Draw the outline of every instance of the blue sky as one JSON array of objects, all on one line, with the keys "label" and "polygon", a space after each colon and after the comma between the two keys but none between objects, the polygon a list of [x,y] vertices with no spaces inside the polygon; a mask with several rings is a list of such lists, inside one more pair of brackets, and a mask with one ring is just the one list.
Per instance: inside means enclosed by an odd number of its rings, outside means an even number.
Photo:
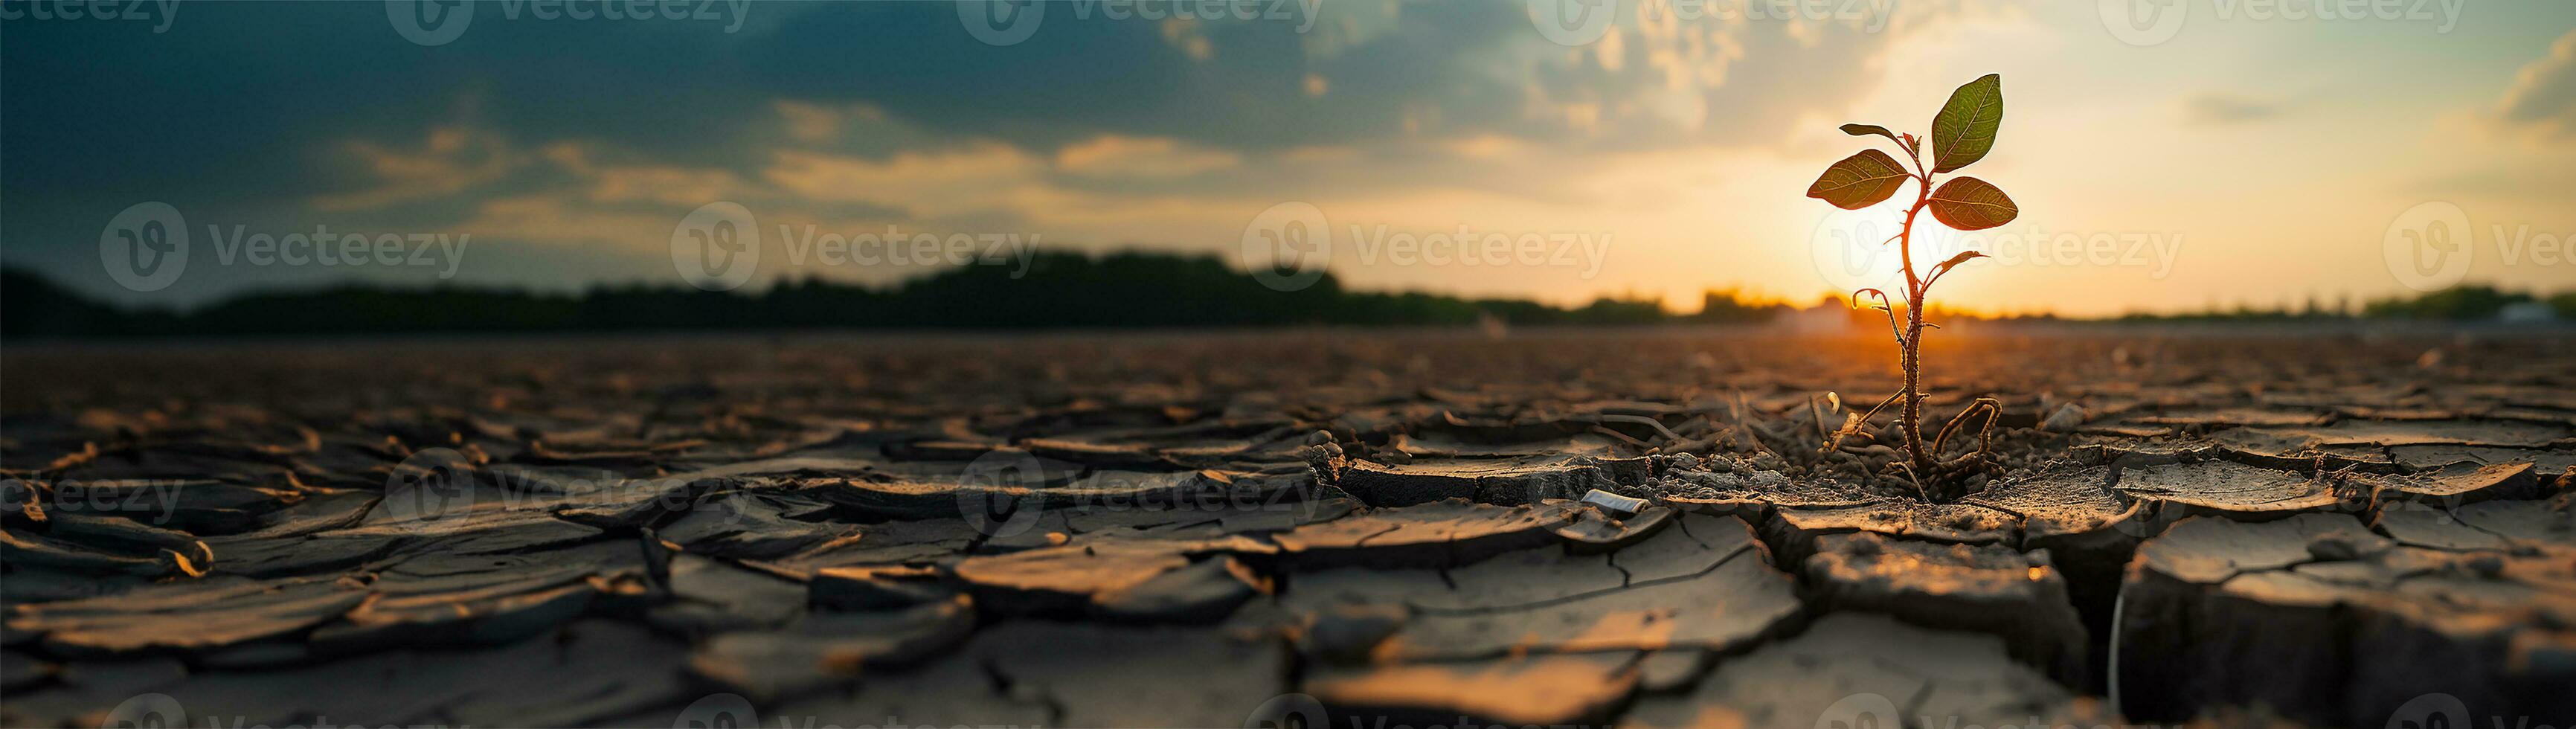
[{"label": "blue sky", "polygon": [[[2024,208],[2015,225],[1947,243],[2000,253],[1943,284],[1963,306],[2098,313],[2400,293],[2425,275],[2398,273],[2392,248],[2434,202],[2465,214],[2466,280],[2576,290],[2576,205],[2576,3],[2470,0],[2137,0],[2183,20],[2115,30],[2107,3],[1866,0],[1613,0],[1606,25],[1568,27],[1582,0],[1202,4],[1046,2],[1020,38],[952,2],[674,3],[674,17],[622,17],[629,4],[464,2],[470,19],[424,45],[401,28],[409,2],[143,4],[133,16],[67,18],[12,0],[0,16],[0,257],[112,301],[189,305],[245,289],[366,280],[398,285],[493,284],[564,290],[611,282],[676,283],[673,231],[694,209],[729,201],[757,216],[763,255],[752,286],[802,274],[874,283],[927,273],[938,261],[830,260],[789,244],[897,231],[1079,250],[1143,248],[1261,258],[1245,240],[1282,204],[1305,204],[1329,221],[1329,267],[1353,286],[1578,301],[1609,292],[1658,296],[1688,309],[1702,288],[1738,286],[1803,299],[1889,275],[1893,259],[1841,241],[1894,225],[1895,210],[1847,215],[1801,195],[1818,170],[1867,144],[1833,131],[1844,121],[1922,131],[1949,89],[1986,72],[2003,74],[2009,111],[1996,151],[1969,172],[2004,187]],[[268,264],[215,254],[228,237],[324,232],[456,241],[453,261]],[[121,212],[154,201],[182,213],[192,251],[184,274],[165,287],[135,291],[110,275],[100,239]],[[1539,240],[1507,253],[1444,243]]]}]

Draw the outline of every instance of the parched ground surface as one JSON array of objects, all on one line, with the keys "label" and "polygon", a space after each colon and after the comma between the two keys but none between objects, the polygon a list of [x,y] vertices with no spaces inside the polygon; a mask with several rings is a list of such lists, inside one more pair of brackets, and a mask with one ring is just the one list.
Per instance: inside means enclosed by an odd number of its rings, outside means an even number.
[{"label": "parched ground surface", "polygon": [[1935,334],[1928,357],[1936,426],[1980,395],[2003,403],[1989,432],[2003,463],[1963,502],[1925,505],[1878,472],[1892,457],[1886,418],[1827,452],[1826,437],[1895,387],[1891,346],[1882,340],[1666,328],[1618,333],[1287,332],[1147,335],[698,337],[22,347],[1,354],[0,725],[944,726],[1614,726],[1975,727],[2134,724],[2567,727],[2576,717],[2576,340],[2563,335],[2389,336],[2013,330]]}]

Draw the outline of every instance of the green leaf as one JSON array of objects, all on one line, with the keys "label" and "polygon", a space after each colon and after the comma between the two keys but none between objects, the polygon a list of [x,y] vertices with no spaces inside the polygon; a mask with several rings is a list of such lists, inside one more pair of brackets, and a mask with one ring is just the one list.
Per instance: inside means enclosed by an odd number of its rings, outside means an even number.
[{"label": "green leaf", "polygon": [[1935,172],[1946,173],[1965,167],[1983,158],[1991,149],[1998,133],[2003,112],[2000,75],[1990,74],[1957,88],[1936,117],[1930,130],[1934,149]]},{"label": "green leaf", "polygon": [[1896,141],[1902,146],[1903,141],[1897,134],[1882,126],[1858,124],[1845,124],[1838,128],[1843,132],[1853,136],[1880,135]]},{"label": "green leaf", "polygon": [[1969,251],[1957,254],[1934,267],[1935,271],[1951,268],[1974,259],[1988,257],[1988,255],[1980,252]]},{"label": "green leaf", "polygon": [[1936,189],[1929,199],[1929,209],[1939,221],[1956,230],[1969,231],[1992,228],[2012,221],[2018,215],[2018,207],[1998,188],[1974,177],[1958,177],[1950,180]]},{"label": "green leaf", "polygon": [[1867,150],[1837,162],[1827,169],[1808,190],[1807,196],[1822,199],[1842,209],[1860,209],[1886,200],[1910,177],[1892,157],[1880,150]]}]

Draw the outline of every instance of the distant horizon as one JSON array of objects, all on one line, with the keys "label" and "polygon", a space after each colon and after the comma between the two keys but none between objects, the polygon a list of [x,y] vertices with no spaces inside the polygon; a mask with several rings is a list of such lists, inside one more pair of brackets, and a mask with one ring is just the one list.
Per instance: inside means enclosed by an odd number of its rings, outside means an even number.
[{"label": "distant horizon", "polygon": [[[716,291],[665,281],[595,281],[571,291],[463,282],[406,285],[350,280],[256,289],[185,307],[122,304],[87,297],[34,270],[0,264],[1,295],[10,308],[0,334],[10,339],[381,333],[612,331],[664,326],[681,330],[1094,328],[1261,327],[1288,324],[1383,326],[1474,326],[1492,319],[1515,325],[1664,325],[1694,323],[1787,323],[1781,317],[1842,309],[1856,330],[1878,321],[1840,296],[1778,297],[1736,289],[1708,289],[1696,309],[1676,309],[1655,298],[1605,296],[1575,307],[1512,297],[1461,297],[1433,291],[1347,289],[1329,274],[1293,287],[1212,256],[1133,250],[1107,253],[1037,252],[1017,270],[961,266],[876,286],[803,278]],[[2282,306],[2237,306],[2089,317],[2042,312],[1980,312],[1933,303],[1928,309],[1943,320],[1961,317],[1985,321],[2062,321],[2067,323],[2282,321],[2423,319],[2458,322],[2496,319],[2517,302],[2532,302],[2557,320],[2576,324],[2576,291],[2514,291],[2467,283],[2420,297],[2365,300],[2309,300]],[[1089,301],[1094,313],[1066,320],[1063,301]],[[955,313],[969,302],[994,304],[992,311],[959,318]],[[1191,319],[1169,319],[1172,307],[1199,309]],[[707,301],[731,302],[709,310]]]},{"label": "distant horizon", "polygon": [[[144,5],[100,19],[12,19],[0,94],[14,123],[0,129],[0,258],[103,301],[185,307],[252,291],[359,281],[394,287],[450,282],[570,291],[602,282],[684,282],[720,248],[745,257],[723,285],[756,287],[799,276],[878,286],[971,254],[1035,247],[1091,252],[1131,248],[1221,257],[1242,267],[1303,256],[1358,289],[1522,298],[1573,307],[1601,296],[1649,297],[1686,311],[1705,290],[1735,288],[1791,300],[1884,284],[1895,271],[1893,251],[1870,245],[1896,225],[1894,210],[1838,211],[1800,193],[1854,142],[1835,128],[1848,121],[1919,133],[1948,89],[1989,72],[2006,78],[2005,146],[1977,169],[2021,203],[2020,220],[1985,232],[1927,231],[1917,257],[1974,249],[1994,255],[1945,280],[1939,301],[1967,310],[2093,317],[2414,295],[2466,281],[2544,292],[2576,286],[2576,209],[2564,205],[2576,144],[2576,3],[2428,4],[2294,19],[2263,4],[2176,2],[2151,25],[2102,3],[1905,1],[1746,15],[1743,1],[1625,0],[1578,28],[1549,1],[1387,2],[1265,3],[1248,17],[1138,16],[1084,3],[1044,3],[1008,28],[955,3],[710,4],[705,14],[610,23],[482,2],[430,29],[374,3],[232,3]],[[135,247],[193,254],[146,282]],[[312,237],[367,236],[323,262]],[[721,220],[737,238],[691,237]],[[301,251],[263,263],[260,245]]]},{"label": "distant horizon", "polygon": [[[472,290],[559,296],[579,296],[598,291],[645,288],[687,289],[682,280],[647,277],[579,282],[563,288],[473,281],[382,281],[353,277],[335,280],[299,281],[268,285],[255,284],[208,299],[179,304],[123,304],[101,296],[93,300],[134,310],[157,309],[184,313],[244,297],[303,294],[350,288],[384,291]],[[2403,300],[2422,294],[2396,293],[2383,296],[2318,296],[2267,301],[2204,302],[2196,305],[2177,304],[2161,309],[2137,309],[2082,316],[2046,309],[1992,311],[1971,307],[1933,306],[1982,318],[2045,317],[2074,321],[2102,321],[2141,316],[2192,316],[2240,310],[2281,311],[2323,305],[2359,307],[2373,301]],[[1485,296],[1426,288],[1346,289],[1357,292],[1397,295],[1426,295],[1471,300],[1521,300],[1564,308],[1602,300],[1629,302],[1653,300],[1674,316],[1700,314],[1700,308],[1677,308],[1661,297],[1628,295],[1611,290],[1569,304],[1532,298],[1504,295]],[[1704,295],[1733,294],[1738,301],[1779,303],[1810,310],[1830,301],[1848,307],[1850,294],[1821,290],[1807,296],[1780,294],[1749,286],[1726,285],[1702,289]],[[946,269],[934,269],[891,281],[867,282],[808,275],[766,280],[730,290],[735,294],[756,294],[781,286],[819,284],[884,290]],[[2576,294],[2576,281],[2561,287],[2513,287],[2486,280],[2465,280],[2440,291],[2483,288],[2546,299]],[[1182,258],[1211,257],[1205,254],[1138,248],[1091,251],[1043,251],[1097,257],[1112,255],[1144,255]],[[37,275],[58,286],[68,283],[34,268],[0,261],[0,269]]]}]

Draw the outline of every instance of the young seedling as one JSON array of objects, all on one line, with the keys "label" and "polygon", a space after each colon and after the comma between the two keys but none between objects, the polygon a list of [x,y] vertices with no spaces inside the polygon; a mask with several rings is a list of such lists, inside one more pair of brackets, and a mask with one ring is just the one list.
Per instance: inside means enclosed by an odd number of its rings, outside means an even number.
[{"label": "young seedling", "polygon": [[[1924,314],[1927,291],[1948,271],[1986,254],[1962,251],[1919,275],[1910,252],[1918,215],[1927,210],[1944,225],[1964,232],[2002,226],[2016,217],[2019,209],[1998,187],[1974,177],[1941,178],[1983,159],[1995,144],[2003,111],[2000,76],[1990,74],[1957,88],[1933,120],[1929,136],[1932,166],[1924,166],[1924,138],[1874,125],[1848,124],[1839,128],[1852,136],[1881,136],[1890,139],[1912,164],[1911,171],[1885,151],[1870,149],[1834,163],[1807,191],[1807,195],[1851,211],[1886,202],[1910,179],[1917,183],[1917,198],[1906,211],[1900,232],[1886,241],[1898,243],[1905,281],[1905,322],[1900,326],[1887,293],[1873,288],[1852,293],[1854,307],[1864,294],[1878,299],[1876,309],[1886,312],[1899,349],[1904,388],[1866,413],[1852,416],[1825,446],[1830,451],[1888,405],[1902,399],[1900,421],[1906,460],[1896,464],[1924,497],[1944,502],[1964,495],[1968,476],[1986,469],[1996,400],[1981,398],[1950,421],[1927,447],[1923,437],[1920,345],[1925,327]],[[1974,416],[1985,415],[1976,450],[1943,461],[1949,438]]]}]

